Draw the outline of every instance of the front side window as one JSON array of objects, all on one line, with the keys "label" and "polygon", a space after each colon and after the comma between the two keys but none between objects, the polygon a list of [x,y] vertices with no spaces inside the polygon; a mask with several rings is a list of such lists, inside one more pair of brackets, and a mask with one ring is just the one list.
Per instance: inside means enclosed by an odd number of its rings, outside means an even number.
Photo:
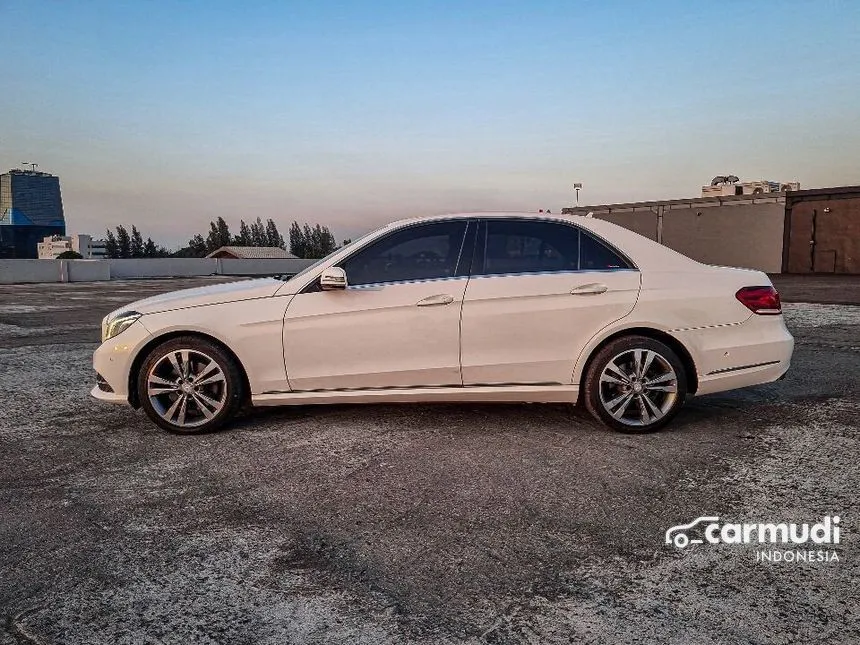
[{"label": "front side window", "polygon": [[355,286],[384,283],[448,278],[456,275],[467,224],[466,220],[431,223],[413,226],[391,233],[339,264],[346,271],[348,283]]},{"label": "front side window", "polygon": [[482,274],[487,275],[569,271],[578,270],[579,246],[579,230],[573,227],[562,223],[535,220],[487,220]]}]

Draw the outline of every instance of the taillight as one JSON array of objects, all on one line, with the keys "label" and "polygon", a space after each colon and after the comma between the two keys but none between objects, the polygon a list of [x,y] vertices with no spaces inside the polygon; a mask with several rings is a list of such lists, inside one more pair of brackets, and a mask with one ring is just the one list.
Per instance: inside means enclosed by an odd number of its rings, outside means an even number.
[{"label": "taillight", "polygon": [[757,286],[755,287],[743,287],[735,294],[737,299],[754,313],[764,315],[775,315],[781,313],[781,303],[779,294],[773,286]]}]

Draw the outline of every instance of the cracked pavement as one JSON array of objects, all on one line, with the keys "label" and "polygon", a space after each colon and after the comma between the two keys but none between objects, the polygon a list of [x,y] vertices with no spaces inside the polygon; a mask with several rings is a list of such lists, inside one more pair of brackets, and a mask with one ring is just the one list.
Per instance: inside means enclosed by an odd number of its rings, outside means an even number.
[{"label": "cracked pavement", "polygon": [[[381,405],[286,408],[253,411],[222,432],[193,438],[162,433],[139,412],[91,401],[92,361],[101,316],[127,301],[213,279],[0,286],[0,645],[19,643],[469,643],[679,643],[860,643],[860,601],[857,539],[860,480],[860,306],[844,304],[786,304],[786,320],[798,343],[792,369],[781,383],[693,399],[666,431],[639,437],[611,433],[577,410],[558,405]],[[817,521],[828,513],[843,517],[839,562],[760,563],[752,547],[699,545],[680,552],[663,544],[665,529],[708,513],[736,521]],[[829,288],[828,302],[860,302],[860,278]]]}]

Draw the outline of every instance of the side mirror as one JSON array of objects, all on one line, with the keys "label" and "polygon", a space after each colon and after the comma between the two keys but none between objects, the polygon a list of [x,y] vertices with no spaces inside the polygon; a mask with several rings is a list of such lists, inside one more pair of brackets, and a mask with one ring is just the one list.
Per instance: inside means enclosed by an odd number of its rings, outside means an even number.
[{"label": "side mirror", "polygon": [[347,278],[345,270],[339,267],[334,266],[324,269],[320,275],[320,286],[322,290],[341,290],[347,288]]}]

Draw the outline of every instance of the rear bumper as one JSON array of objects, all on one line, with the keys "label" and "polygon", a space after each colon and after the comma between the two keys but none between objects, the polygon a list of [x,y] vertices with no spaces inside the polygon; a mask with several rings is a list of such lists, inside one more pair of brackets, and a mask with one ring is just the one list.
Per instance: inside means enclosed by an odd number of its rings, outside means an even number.
[{"label": "rear bumper", "polygon": [[771,364],[752,366],[741,369],[709,375],[699,376],[699,386],[696,394],[701,395],[724,391],[773,382],[782,379],[790,367],[790,358]]},{"label": "rear bumper", "polygon": [[707,394],[776,381],[783,377],[789,368],[795,341],[785,326],[782,316],[754,315],[741,324],[678,332],[674,335],[690,349],[697,368],[698,387],[697,394]]}]

